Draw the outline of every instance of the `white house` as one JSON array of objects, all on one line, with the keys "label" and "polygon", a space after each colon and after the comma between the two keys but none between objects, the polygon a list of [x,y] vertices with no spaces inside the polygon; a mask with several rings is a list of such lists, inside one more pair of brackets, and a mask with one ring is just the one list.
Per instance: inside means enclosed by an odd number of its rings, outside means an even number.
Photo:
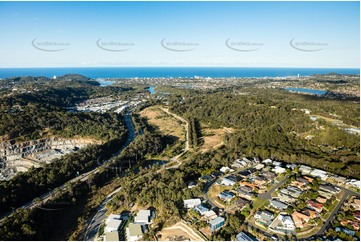
[{"label": "white house", "polygon": [[292,216],[286,215],[282,215],[280,214],[278,218],[278,219],[280,222],[281,226],[278,226],[278,228],[288,230],[293,230],[295,229],[295,225],[291,217]]},{"label": "white house", "polygon": [[221,180],[221,184],[225,185],[226,186],[233,186],[237,183],[235,181],[230,179],[226,177]]},{"label": "white house", "polygon": [[278,166],[277,166],[271,170],[277,174],[285,173],[286,171],[286,169]]},{"label": "white house", "polygon": [[255,167],[255,169],[260,170],[264,168],[266,166],[263,164],[257,164]]},{"label": "white house", "polygon": [[325,181],[328,177],[326,172],[322,170],[316,169],[315,169],[309,174],[312,176],[321,178],[321,180]]},{"label": "white house", "polygon": [[266,159],[262,161],[262,163],[267,164],[273,163],[272,162],[272,160],[270,159]]},{"label": "white house", "polygon": [[287,164],[286,167],[293,170],[294,169],[298,166],[295,164]]},{"label": "white house", "polygon": [[138,216],[135,216],[134,222],[138,224],[150,224],[151,222],[152,217],[151,215],[151,211],[149,210],[140,210],[137,215]]},{"label": "white house", "polygon": [[139,224],[130,223],[128,227],[127,229],[126,227],[126,233],[127,241],[137,241],[141,239],[143,234],[142,226]]},{"label": "white house", "polygon": [[228,167],[223,166],[220,170],[223,174],[224,173],[230,172],[231,169]]},{"label": "white house", "polygon": [[115,231],[119,231],[118,230],[122,222],[122,220],[112,219],[110,221],[106,222],[106,227],[104,228],[104,232],[106,233]]},{"label": "white house", "polygon": [[187,208],[194,208],[194,207],[199,205],[200,203],[201,205],[201,201],[198,197],[198,199],[190,199],[184,200],[184,207]]},{"label": "white house", "polygon": [[213,210],[209,210],[209,211],[204,212],[204,218],[205,216],[206,221],[210,221],[218,217],[217,215]]},{"label": "white house", "polygon": [[116,220],[121,220],[120,215],[118,214],[111,214],[107,217],[106,222],[108,223],[110,221],[115,219]]},{"label": "white house", "polygon": [[274,166],[281,166],[282,164],[282,162],[278,161],[274,161],[272,162]]},{"label": "white house", "polygon": [[310,174],[312,169],[311,167],[303,165],[301,165],[299,169],[299,171],[303,174]]}]

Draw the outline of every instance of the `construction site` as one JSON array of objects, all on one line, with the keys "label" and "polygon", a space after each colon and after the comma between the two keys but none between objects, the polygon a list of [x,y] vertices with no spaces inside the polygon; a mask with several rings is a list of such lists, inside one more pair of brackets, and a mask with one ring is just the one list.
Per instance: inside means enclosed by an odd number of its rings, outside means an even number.
[{"label": "construction site", "polygon": [[18,173],[27,171],[30,167],[39,167],[65,155],[76,151],[87,146],[87,145],[96,143],[96,141],[89,139],[67,139],[59,137],[48,137],[35,140],[23,142],[15,142],[15,140],[11,140],[0,142],[0,180],[9,180]]}]

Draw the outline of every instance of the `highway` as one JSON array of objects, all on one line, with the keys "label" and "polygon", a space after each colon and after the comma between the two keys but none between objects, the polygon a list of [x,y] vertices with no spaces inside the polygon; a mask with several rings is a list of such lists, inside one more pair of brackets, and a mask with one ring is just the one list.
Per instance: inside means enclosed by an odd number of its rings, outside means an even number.
[{"label": "highway", "polygon": [[[106,161],[102,164],[99,164],[99,166],[92,170],[88,172],[82,174],[68,181],[62,185],[57,187],[50,191],[38,197],[33,199],[32,201],[25,204],[18,208],[27,209],[32,209],[39,206],[44,203],[46,202],[54,196],[56,195],[55,191],[61,191],[66,190],[66,184],[69,183],[83,182],[89,179],[90,175],[98,173],[100,168],[107,163],[114,157],[120,154],[121,151],[125,148],[135,139],[136,135],[135,129],[132,121],[130,113],[126,113],[124,116],[125,123],[127,127],[128,131],[128,137],[125,143],[110,159]],[[16,211],[17,210],[13,210],[13,211],[8,213],[4,215],[0,218],[0,225],[4,218],[12,216]],[[110,169],[112,168],[110,167],[106,167]]]},{"label": "highway", "polygon": [[[95,214],[92,219],[91,219],[87,222],[85,234],[83,240],[86,241],[92,241],[96,238],[99,228],[102,223],[103,220],[107,218],[106,214],[107,210],[105,206],[113,197],[113,195],[121,188],[118,188],[118,189],[107,196],[107,197],[98,208],[97,212]],[[175,169],[179,167],[181,163],[178,159],[183,155],[188,152],[189,148],[189,141],[188,136],[189,138],[188,122],[179,116],[172,113],[167,109],[161,108],[163,111],[171,115],[179,120],[184,123],[186,124],[182,125],[185,127],[186,131],[186,145],[184,150],[179,154],[172,158],[171,157],[171,161],[175,161],[179,164],[169,167],[165,168],[166,164],[162,165],[161,169],[158,170],[157,173],[161,172],[164,169]],[[133,130],[135,135],[135,129],[128,128],[128,130]],[[126,142],[126,147],[130,143]],[[130,121],[131,123],[131,118]]]}]

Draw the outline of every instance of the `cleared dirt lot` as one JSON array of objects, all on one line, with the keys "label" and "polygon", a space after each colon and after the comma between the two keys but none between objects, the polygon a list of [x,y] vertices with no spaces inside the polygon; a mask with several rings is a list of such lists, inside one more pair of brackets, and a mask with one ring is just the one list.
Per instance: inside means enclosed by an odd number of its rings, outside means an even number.
[{"label": "cleared dirt lot", "polygon": [[150,107],[146,108],[140,112],[139,113],[141,117],[144,117],[148,119],[149,124],[150,124],[157,128],[163,135],[167,135],[177,137],[180,141],[184,141],[185,139],[185,131],[183,127],[180,122],[180,121],[161,110],[159,106],[152,106],[154,107]]},{"label": "cleared dirt lot", "polygon": [[158,240],[163,241],[167,241],[172,240],[176,237],[184,236],[183,240],[199,241],[204,241],[204,239],[195,232],[194,232],[192,228],[191,228],[183,222],[179,222],[172,226],[173,227],[164,228],[156,235],[162,235],[160,239],[159,237]]}]

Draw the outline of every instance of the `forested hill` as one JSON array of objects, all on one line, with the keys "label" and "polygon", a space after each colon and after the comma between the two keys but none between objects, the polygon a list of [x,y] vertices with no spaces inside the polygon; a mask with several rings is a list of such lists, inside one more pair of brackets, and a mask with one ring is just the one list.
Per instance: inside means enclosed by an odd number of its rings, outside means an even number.
[{"label": "forested hill", "polygon": [[[73,106],[77,103],[87,99],[105,96],[115,96],[119,97],[123,96],[132,95],[136,90],[130,87],[125,88],[114,86],[100,87],[99,83],[88,78],[78,75],[65,75],[54,80],[43,77],[17,77],[1,80],[0,84],[4,86],[8,84],[13,86],[12,89],[5,88],[5,92],[10,92],[0,96],[0,136],[6,139],[13,139],[21,136],[24,139],[35,139],[40,137],[38,132],[48,127],[54,131],[58,131],[67,136],[71,134],[85,135],[94,134],[96,139],[103,139],[104,132],[100,125],[107,126],[98,122],[95,116],[99,116],[99,114],[70,113],[64,108]],[[90,126],[86,128],[83,126],[92,121],[94,122],[93,131],[89,130]],[[69,134],[60,131],[66,127]],[[78,122],[77,126],[71,123]]]},{"label": "forested hill", "polygon": [[[313,166],[348,177],[354,177],[359,178],[359,151],[360,147],[359,136],[347,133],[340,128],[328,123],[323,120],[313,121],[301,109],[319,110],[328,106],[322,99],[311,102],[294,99],[289,97],[298,97],[294,95],[287,96],[280,91],[274,90],[258,90],[257,92],[246,95],[233,95],[225,92],[196,94],[190,92],[182,98],[174,98],[171,106],[171,110],[185,117],[191,117],[214,127],[231,127],[236,128],[237,132],[226,135],[226,144],[230,150],[236,154],[245,154],[249,156],[257,155],[264,159],[271,157],[289,163],[299,163]],[[352,109],[349,114],[355,113],[355,108],[360,104],[338,101],[336,109],[343,109],[342,113]],[[360,117],[349,117],[355,121]]]}]

